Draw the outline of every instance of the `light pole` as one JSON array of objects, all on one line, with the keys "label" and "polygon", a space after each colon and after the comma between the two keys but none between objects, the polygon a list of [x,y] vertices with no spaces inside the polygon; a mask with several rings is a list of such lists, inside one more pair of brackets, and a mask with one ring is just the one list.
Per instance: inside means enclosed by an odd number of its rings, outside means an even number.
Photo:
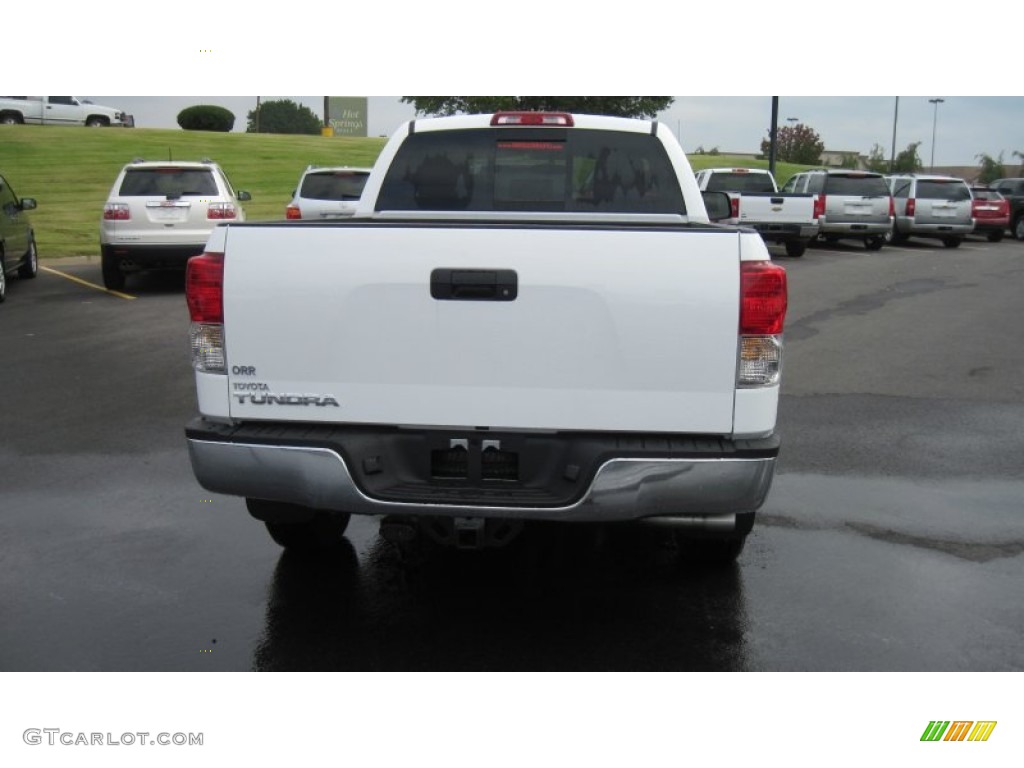
[{"label": "light pole", "polygon": [[899,98],[897,95],[895,99],[891,153],[889,171],[891,175],[895,172],[896,140]]},{"label": "light pole", "polygon": [[937,108],[940,103],[944,103],[944,99],[940,98],[935,98],[927,100],[934,105],[933,126],[933,130],[930,168],[933,173],[934,171],[935,138],[936,135],[937,115]]}]

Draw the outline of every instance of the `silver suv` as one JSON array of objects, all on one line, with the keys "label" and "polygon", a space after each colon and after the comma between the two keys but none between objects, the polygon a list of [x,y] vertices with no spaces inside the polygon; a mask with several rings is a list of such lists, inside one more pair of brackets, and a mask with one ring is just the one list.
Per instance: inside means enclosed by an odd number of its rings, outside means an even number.
[{"label": "silver suv", "polygon": [[782,187],[782,192],[814,194],[818,197],[815,210],[819,215],[819,238],[831,243],[843,239],[861,239],[868,250],[878,250],[883,247],[892,228],[894,208],[890,192],[881,173],[842,169],[821,169],[797,173]]},{"label": "silver suv", "polygon": [[308,166],[300,178],[292,199],[286,207],[286,219],[317,219],[347,217],[353,214],[371,170],[370,168]]},{"label": "silver suv", "polygon": [[913,236],[939,238],[946,247],[957,248],[965,236],[974,230],[975,222],[972,213],[972,194],[968,185],[963,179],[948,176],[907,174],[886,176],[895,204],[895,224],[892,233],[892,242],[902,242]]},{"label": "silver suv", "polygon": [[244,210],[239,203],[252,199],[248,192],[234,190],[222,169],[215,163],[205,159],[201,161],[134,161],[126,165],[118,175],[103,210],[100,226],[100,236],[103,280],[107,289],[120,290],[124,288],[126,274],[147,269],[184,269],[190,257],[202,253],[206,242],[215,227],[222,222],[245,221]]}]

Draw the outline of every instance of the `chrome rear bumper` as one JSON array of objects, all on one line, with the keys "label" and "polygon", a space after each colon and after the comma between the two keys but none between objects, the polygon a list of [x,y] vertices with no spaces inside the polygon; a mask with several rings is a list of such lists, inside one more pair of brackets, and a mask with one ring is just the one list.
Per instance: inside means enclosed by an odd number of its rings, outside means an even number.
[{"label": "chrome rear bumper", "polygon": [[189,437],[188,446],[195,477],[204,488],[212,492],[284,502],[363,515],[419,515],[594,522],[610,522],[657,518],[665,524],[726,531],[736,525],[736,514],[755,511],[763,502],[773,480],[775,456],[764,458],[622,458],[603,461],[580,499],[562,506],[502,505],[500,497],[486,504],[448,504],[404,502],[374,498],[360,490],[342,456],[329,448],[211,441]]}]

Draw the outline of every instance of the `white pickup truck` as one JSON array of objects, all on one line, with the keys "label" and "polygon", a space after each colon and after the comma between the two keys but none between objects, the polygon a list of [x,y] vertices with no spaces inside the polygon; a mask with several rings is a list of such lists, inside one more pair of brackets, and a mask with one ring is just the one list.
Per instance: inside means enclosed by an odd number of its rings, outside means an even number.
[{"label": "white pickup truck", "polygon": [[[558,113],[500,113],[410,121],[389,140],[370,175],[356,213],[350,220],[261,222],[218,226],[203,254],[190,260],[185,284],[199,415],[185,427],[194,475],[208,491],[245,497],[250,511],[284,547],[315,547],[339,540],[351,514],[381,516],[381,534],[393,542],[420,534],[464,548],[504,543],[528,520],[603,523],[645,521],[672,527],[683,556],[718,562],[736,559],[771,484],[780,440],[775,431],[787,279],[755,232],[712,224],[687,159],[670,130],[656,122]],[[709,192],[707,201],[728,217],[727,196]]]},{"label": "white pickup truck", "polygon": [[133,117],[117,109],[99,105],[71,96],[0,96],[0,124],[66,125],[96,127],[134,127]]},{"label": "white pickup truck", "polygon": [[780,193],[773,175],[768,170],[745,168],[713,168],[697,172],[696,177],[699,188],[703,191],[720,191],[729,194],[732,205],[731,223],[756,229],[766,241],[783,244],[789,257],[800,257],[805,253],[808,243],[818,235],[821,207],[816,196],[808,194]]}]

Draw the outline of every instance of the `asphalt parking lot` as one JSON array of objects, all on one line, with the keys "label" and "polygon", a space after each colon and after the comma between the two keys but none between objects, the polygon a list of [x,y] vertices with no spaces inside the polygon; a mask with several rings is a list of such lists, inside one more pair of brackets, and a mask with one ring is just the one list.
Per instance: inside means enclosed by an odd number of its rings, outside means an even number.
[{"label": "asphalt parking lot", "polygon": [[4,392],[0,498],[0,670],[877,670],[1024,671],[1024,608],[1018,596],[1024,573],[1024,356],[1018,327],[1024,278],[1024,242],[971,239],[955,250],[922,240],[870,253],[854,242],[813,248],[801,259],[778,258],[790,273],[790,308],[780,420],[783,448],[775,484],[737,567],[716,573],[681,569],[663,536],[631,529],[534,526],[506,551],[400,554],[379,538],[375,519],[354,517],[343,550],[315,560],[283,553],[246,513],[242,500],[205,493],[191,476],[182,429],[195,408],[187,346],[187,319],[180,276],[149,274],[128,282],[124,298],[102,291],[98,260],[46,260],[36,281],[11,280],[0,314],[0,391]]}]

